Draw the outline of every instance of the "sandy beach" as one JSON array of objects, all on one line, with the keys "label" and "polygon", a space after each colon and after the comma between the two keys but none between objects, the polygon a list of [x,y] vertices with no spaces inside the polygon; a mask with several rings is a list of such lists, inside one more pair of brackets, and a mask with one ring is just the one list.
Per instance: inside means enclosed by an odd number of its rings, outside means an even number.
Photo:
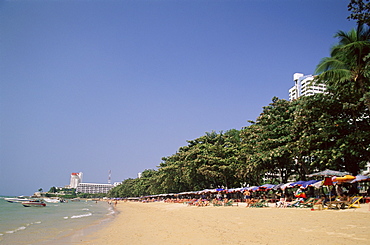
[{"label": "sandy beach", "polygon": [[78,244],[92,244],[96,245],[105,244],[177,244],[181,245],[192,244],[292,244],[370,244],[370,217],[369,204],[363,204],[360,209],[340,210],[331,210],[313,211],[303,208],[246,208],[244,203],[231,207],[215,207],[211,206],[203,207],[188,206],[184,204],[159,202],[151,203],[122,202],[117,204],[116,208],[120,212],[116,218],[102,229],[90,235],[79,238]]}]

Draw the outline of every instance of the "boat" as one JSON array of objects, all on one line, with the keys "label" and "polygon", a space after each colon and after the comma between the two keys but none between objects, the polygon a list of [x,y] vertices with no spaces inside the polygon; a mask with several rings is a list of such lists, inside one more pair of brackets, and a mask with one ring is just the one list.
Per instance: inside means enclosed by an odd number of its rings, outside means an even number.
[{"label": "boat", "polygon": [[44,201],[50,203],[59,203],[62,201],[60,199],[54,198],[43,198]]},{"label": "boat", "polygon": [[19,197],[9,198],[4,198],[4,200],[8,201],[6,202],[15,203],[20,203],[24,202],[31,201],[31,199],[28,199],[22,196],[17,196]]},{"label": "boat", "polygon": [[25,207],[43,207],[47,205],[42,201],[38,200],[29,200],[31,201],[22,202],[22,205]]}]

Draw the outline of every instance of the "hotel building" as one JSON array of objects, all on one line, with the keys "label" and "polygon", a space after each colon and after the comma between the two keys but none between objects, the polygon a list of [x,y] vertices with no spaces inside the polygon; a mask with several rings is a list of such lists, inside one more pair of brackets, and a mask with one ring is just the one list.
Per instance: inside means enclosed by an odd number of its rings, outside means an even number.
[{"label": "hotel building", "polygon": [[291,101],[297,99],[302,96],[308,96],[313,95],[317,93],[324,93],[326,90],[326,85],[324,84],[317,84],[312,80],[314,80],[314,76],[310,75],[305,75],[301,73],[294,73],[293,78],[295,85],[291,88],[289,90],[289,100]]},{"label": "hotel building", "polygon": [[76,189],[76,193],[87,193],[94,194],[103,193],[107,193],[115,186],[111,184],[106,184],[88,183],[79,183]]},{"label": "hotel building", "polygon": [[82,177],[83,173],[81,172],[79,173],[72,173],[70,179],[70,183],[69,187],[71,188],[75,188],[79,185],[78,184],[82,182]]}]

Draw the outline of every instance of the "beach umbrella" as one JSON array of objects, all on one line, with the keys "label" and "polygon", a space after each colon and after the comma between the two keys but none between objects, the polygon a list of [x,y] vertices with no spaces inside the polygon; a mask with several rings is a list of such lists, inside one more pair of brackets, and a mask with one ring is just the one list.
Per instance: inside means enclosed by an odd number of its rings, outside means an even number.
[{"label": "beach umbrella", "polygon": [[308,177],[319,176],[344,176],[350,174],[347,172],[343,172],[332,170],[327,169],[325,170],[317,173],[313,173],[307,176],[310,176]]},{"label": "beach umbrella", "polygon": [[276,190],[277,190],[281,188],[284,184],[285,183],[281,183],[277,185],[276,185],[271,189]]},{"label": "beach umbrella", "polygon": [[303,184],[307,181],[296,181],[298,182],[289,183],[291,184],[287,187],[291,187],[302,186],[302,184]]},{"label": "beach umbrella", "polygon": [[317,189],[321,187],[322,185],[323,187],[323,181],[319,181],[321,180],[318,181],[315,183],[309,185],[316,188],[317,188]]},{"label": "beach umbrella", "polygon": [[280,187],[283,191],[284,190],[288,187],[290,187],[291,184],[295,182],[290,182],[285,184],[284,184]]},{"label": "beach umbrella", "polygon": [[245,188],[231,188],[233,189],[228,189],[227,191],[228,193],[235,192],[240,192]]},{"label": "beach umbrella", "polygon": [[271,189],[276,186],[272,184],[265,184],[261,186],[260,187],[260,188],[267,189]]},{"label": "beach umbrella", "polygon": [[350,175],[346,175],[342,177],[333,177],[333,182],[335,182],[342,183],[351,181],[357,177],[355,177]]},{"label": "beach umbrella", "polygon": [[310,181],[306,181],[301,185],[303,188],[307,188],[309,186],[314,186],[312,185],[318,182],[322,182],[319,180],[308,180]]},{"label": "beach umbrella", "polygon": [[205,189],[197,192],[198,194],[209,193],[213,193],[218,191],[215,189]]},{"label": "beach umbrella", "polygon": [[370,182],[370,176],[358,175],[349,183],[364,182]]}]

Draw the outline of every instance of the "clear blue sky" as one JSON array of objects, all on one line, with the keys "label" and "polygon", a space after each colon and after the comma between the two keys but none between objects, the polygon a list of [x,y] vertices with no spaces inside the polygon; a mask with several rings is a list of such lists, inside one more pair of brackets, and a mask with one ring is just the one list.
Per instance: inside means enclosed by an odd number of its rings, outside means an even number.
[{"label": "clear blue sky", "polygon": [[336,41],[333,36],[337,30],[349,31],[356,23],[345,19],[349,14],[345,0],[201,0],[69,1],[15,1],[0,1],[0,141],[0,195],[29,195],[41,188],[48,191],[50,187],[68,185],[71,172],[84,172],[84,182],[107,183],[108,171],[112,171],[112,182],[136,177],[143,169],[156,169],[162,157],[172,155],[189,140],[202,136],[207,132],[242,128],[257,117],[274,96],[288,100],[288,90],[293,84],[292,77],[295,72],[312,74],[320,59],[329,55],[329,49]]}]

